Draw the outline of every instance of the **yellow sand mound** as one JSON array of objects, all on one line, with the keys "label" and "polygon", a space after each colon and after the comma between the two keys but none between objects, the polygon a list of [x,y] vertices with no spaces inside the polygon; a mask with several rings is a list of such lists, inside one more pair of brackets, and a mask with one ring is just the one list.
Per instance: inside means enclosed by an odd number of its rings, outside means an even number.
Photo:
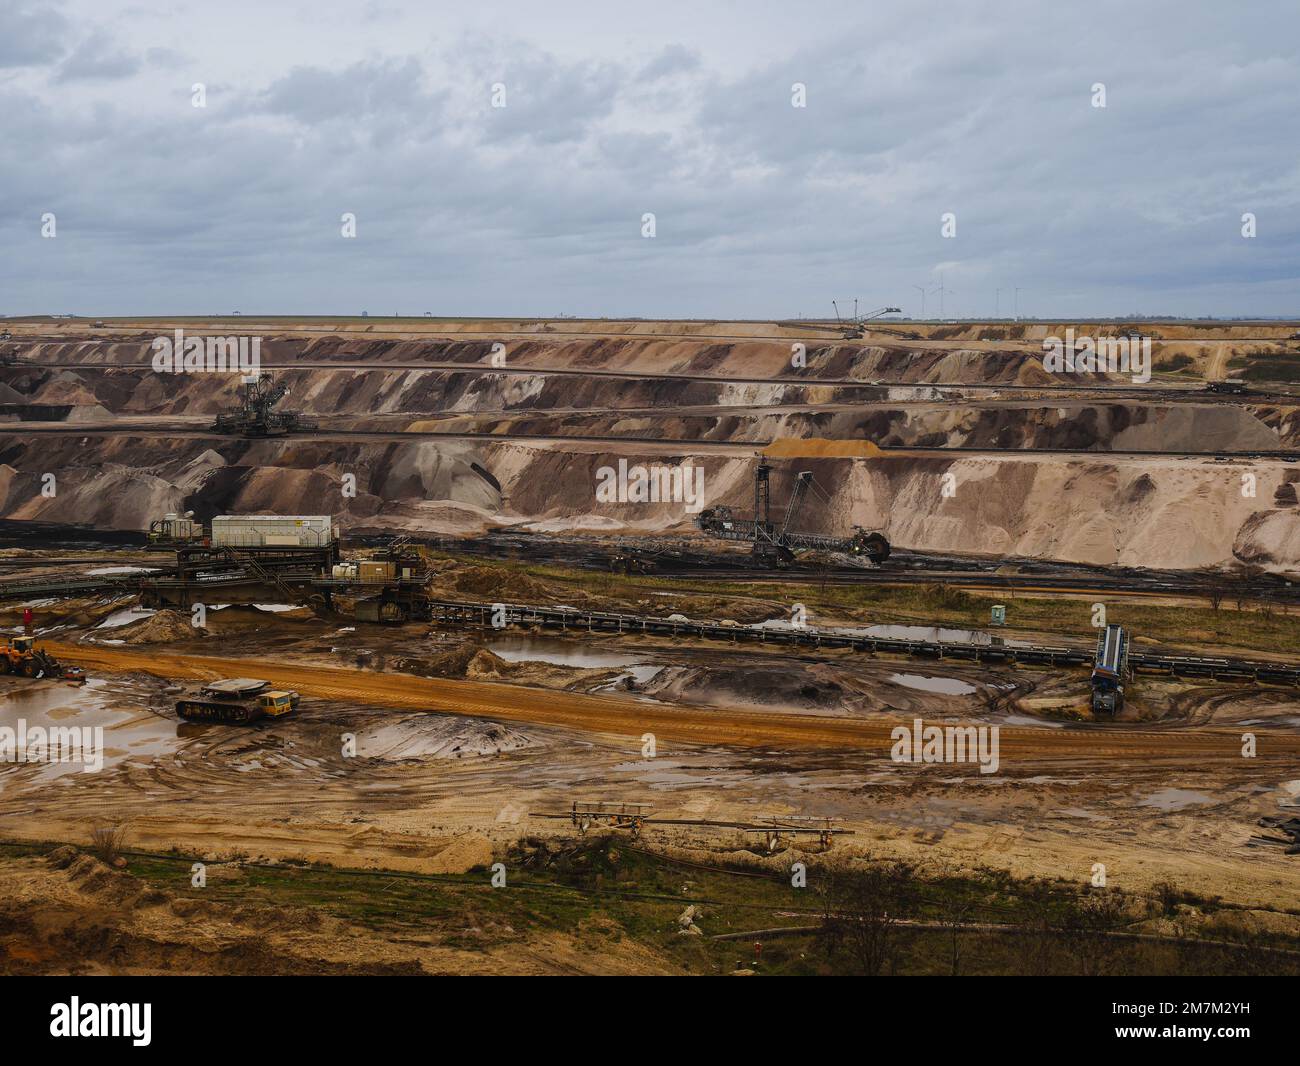
[{"label": "yellow sand mound", "polygon": [[788,438],[774,441],[763,450],[764,456],[776,458],[810,458],[829,457],[872,458],[882,456],[882,450],[872,442],[867,440],[835,440],[818,438],[802,439]]}]

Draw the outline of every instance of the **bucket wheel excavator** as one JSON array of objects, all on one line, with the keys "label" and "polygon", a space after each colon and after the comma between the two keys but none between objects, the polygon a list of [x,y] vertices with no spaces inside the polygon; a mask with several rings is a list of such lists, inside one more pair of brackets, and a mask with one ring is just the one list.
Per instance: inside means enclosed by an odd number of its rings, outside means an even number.
[{"label": "bucket wheel excavator", "polygon": [[768,565],[780,568],[790,565],[799,551],[815,550],[864,558],[877,565],[885,561],[892,551],[889,542],[881,532],[855,527],[852,535],[847,538],[797,530],[797,521],[809,489],[817,492],[828,501],[830,496],[817,483],[811,470],[798,473],[780,525],[772,521],[770,491],[771,465],[760,454],[755,470],[755,510],[753,518],[736,516],[730,508],[721,506],[702,510],[696,518],[697,527],[709,535],[720,539],[751,543],[754,556]]},{"label": "bucket wheel excavator", "polygon": [[294,412],[275,410],[276,405],[289,394],[289,387],[283,382],[275,383],[271,374],[263,370],[257,377],[241,383],[239,406],[235,409],[218,415],[211,428],[217,432],[253,438],[283,436],[289,433],[315,430],[318,425]]}]

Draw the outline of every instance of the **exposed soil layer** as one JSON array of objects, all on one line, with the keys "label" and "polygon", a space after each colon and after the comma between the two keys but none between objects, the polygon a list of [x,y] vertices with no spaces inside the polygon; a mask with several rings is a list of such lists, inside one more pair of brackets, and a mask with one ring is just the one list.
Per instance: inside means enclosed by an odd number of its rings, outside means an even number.
[{"label": "exposed soil layer", "polygon": [[[780,461],[775,489],[779,501],[795,471],[809,465],[830,497],[810,502],[807,525],[846,536],[856,525],[884,531],[899,547],[1168,568],[1251,565],[1285,573],[1300,567],[1300,518],[1292,464],[1231,454],[1282,449],[1300,437],[1300,417],[1290,397],[1194,398],[1177,382],[1152,383],[1150,396],[1122,376],[1047,375],[1040,360],[1050,324],[894,325],[856,342],[758,323],[480,323],[229,324],[229,332],[261,334],[263,361],[297,368],[276,371],[291,391],[286,403],[334,430],[390,433],[385,440],[321,436],[265,441],[145,433],[159,419],[198,429],[233,403],[239,376],[225,373],[160,374],[148,367],[158,326],[114,324],[90,332],[55,323],[16,324],[11,349],[21,362],[0,372],[4,385],[27,404],[9,404],[10,416],[66,425],[68,432],[23,434],[21,421],[0,425],[0,517],[140,530],[163,513],[333,513],[346,529],[471,534],[503,525],[531,526],[541,531],[684,532],[702,505],[745,507],[752,498],[752,452],[768,441],[864,441],[886,448],[962,447],[987,450],[970,456],[888,456],[833,462]],[[597,498],[601,474],[619,463],[703,467],[704,501],[639,503]],[[1156,352],[1212,349],[1206,372],[1222,370],[1239,346],[1289,336],[1284,327],[1153,325]],[[930,382],[1042,387],[1041,393],[926,394]],[[1151,451],[1226,453],[1224,462],[1141,456]],[[1098,458],[1026,454],[1023,449],[1097,450]],[[408,429],[484,437],[403,439]],[[806,345],[806,366],[791,368],[791,344]],[[491,365],[494,343],[504,344],[506,374]],[[119,432],[78,434],[72,425],[115,427]],[[863,390],[825,383],[837,380],[881,383]],[[514,373],[530,366],[570,373]],[[191,335],[217,332],[185,321]]]},{"label": "exposed soil layer", "polygon": [[[597,499],[603,469],[690,465],[703,470],[704,505],[752,509],[752,458],[743,448],[734,456],[697,452],[690,444],[656,449],[643,445],[434,442],[356,443],[304,440],[247,441],[157,437],[0,437],[0,517],[138,531],[166,512],[194,510],[200,519],[227,513],[336,514],[345,531],[396,530],[458,535],[514,525],[555,532],[582,530],[690,533],[695,527],[687,502],[641,503]],[[862,459],[780,459],[773,503],[783,507],[792,469],[811,470],[828,494],[809,497],[800,520],[808,527],[847,536],[854,526],[883,530],[895,546],[921,551],[1032,557],[1063,561],[1173,569],[1245,564],[1279,572],[1300,570],[1300,510],[1294,502],[1300,467],[1274,459],[1076,458],[1012,453],[958,457],[893,455]],[[57,494],[46,494],[47,473],[56,474]]]},{"label": "exposed soil layer", "polygon": [[[102,729],[102,764],[0,762],[0,819],[8,839],[88,843],[94,826],[121,824],[128,848],[180,856],[167,885],[72,849],[0,862],[0,973],[664,973],[680,966],[609,921],[515,925],[481,903],[489,865],[573,853],[567,814],[578,801],[646,804],[655,817],[694,822],[645,830],[688,862],[735,854],[786,880],[795,851],[766,855],[761,836],[699,823],[830,817],[845,829],[828,857],[853,864],[897,857],[937,871],[979,870],[1086,885],[1102,863],[1112,886],[1151,893],[1167,882],[1242,909],[1210,921],[1186,907],[1168,922],[1189,931],[1297,936],[1296,857],[1248,844],[1258,821],[1300,801],[1300,701],[1291,689],[1139,677],[1117,722],[1092,717],[1087,672],[658,639],[367,625],[274,604],[212,606],[201,629],[182,611],[145,611],[124,596],[35,603],[34,629],[54,654],[87,667],[86,685],[0,676],[0,725]],[[195,436],[235,395],[232,375],[160,375],[144,369],[151,339],[179,323],[18,323],[0,350],[30,363],[0,367],[0,517],[137,532],[168,511],[337,514],[344,529],[460,534],[492,528],[684,535],[693,528],[686,505],[598,499],[601,470],[626,464],[702,468],[705,505],[752,508],[754,451],[773,440],[773,509],[780,514],[796,472],[816,475],[801,523],[831,533],[881,528],[899,548],[1146,566],[1300,569],[1300,467],[1236,453],[1282,449],[1300,438],[1295,399],[1277,388],[1243,398],[1194,392],[1202,379],[1282,380],[1291,324],[1149,324],[1159,377],[1148,396],[1123,377],[1058,379],[1041,368],[1042,340],[1067,324],[896,324],[856,342],[767,323],[280,322],[215,323],[211,333],[261,333],[266,362],[300,364],[280,372],[295,407],[337,433],[266,441]],[[455,598],[614,607],[756,623],[788,618],[793,597],[805,599],[816,623],[930,624],[965,592],[906,601],[899,589],[703,586],[437,557],[432,588]],[[1139,610],[1153,623],[1136,641],[1171,640],[1208,655],[1245,641],[1256,654],[1286,655],[1294,624],[1265,608],[1108,603],[1116,620]],[[182,683],[221,676],[257,676],[302,693],[298,713],[241,727],[179,721],[174,706]],[[300,863],[385,873],[351,916],[337,911],[344,874],[309,906],[278,906],[238,890]],[[922,722],[998,729],[998,765],[896,760],[897,729]],[[482,893],[396,927],[390,874],[461,876]],[[1086,600],[1010,598],[1011,634],[1089,640]],[[12,576],[82,572],[38,551],[6,557]],[[571,375],[491,372],[494,341],[505,343],[507,366],[574,370]],[[210,888],[186,888],[189,859],[206,863]],[[908,454],[924,447],[971,447],[980,454]],[[0,626],[17,632],[21,608],[4,605]],[[1140,455],[1150,451],[1226,453],[1227,458]],[[153,553],[126,554],[125,565],[160,565]],[[806,341],[807,368],[795,375],[790,357]],[[944,393],[935,382],[997,388]],[[670,898],[691,898],[687,871]],[[158,432],[159,418],[192,432]],[[363,428],[391,438],[347,438]]]},{"label": "exposed soil layer", "polygon": [[[0,973],[98,975],[334,975],[511,974],[522,975],[667,973],[669,964],[645,946],[607,929],[594,952],[590,930],[536,929],[521,933],[497,922],[478,930],[471,915],[452,916],[402,929],[400,936],[369,921],[332,915],[327,907],[253,902],[199,888],[164,890],[66,845],[40,857],[0,862]],[[246,878],[243,866],[209,867],[213,884]]]}]

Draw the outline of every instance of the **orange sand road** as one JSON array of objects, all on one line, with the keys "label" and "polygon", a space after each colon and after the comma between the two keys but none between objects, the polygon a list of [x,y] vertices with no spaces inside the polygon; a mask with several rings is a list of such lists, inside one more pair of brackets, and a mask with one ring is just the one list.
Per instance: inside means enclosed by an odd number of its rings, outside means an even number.
[{"label": "orange sand road", "polygon": [[[52,655],[95,671],[144,673],[174,679],[255,676],[311,697],[404,709],[430,711],[634,737],[650,731],[660,740],[790,750],[803,748],[888,750],[892,743],[889,731],[903,719],[860,719],[663,704],[494,683],[439,679],[247,658],[226,658],[52,643],[44,646]],[[1241,730],[1137,730],[1122,726],[1071,730],[1044,728],[1001,728],[1001,758],[1106,758],[1145,762],[1164,760],[1193,764],[1241,758]],[[1259,759],[1300,757],[1300,735],[1257,730]]]}]

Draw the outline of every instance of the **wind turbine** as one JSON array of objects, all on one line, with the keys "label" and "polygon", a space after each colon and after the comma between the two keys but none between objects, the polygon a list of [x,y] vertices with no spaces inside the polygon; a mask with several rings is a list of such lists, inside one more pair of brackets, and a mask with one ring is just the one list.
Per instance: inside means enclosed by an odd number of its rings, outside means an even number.
[{"label": "wind turbine", "polygon": [[934,289],[930,291],[937,293],[940,297],[940,317],[944,318],[944,298],[946,294],[953,294],[954,291],[946,288],[943,283],[943,276],[940,272],[939,285]]}]

